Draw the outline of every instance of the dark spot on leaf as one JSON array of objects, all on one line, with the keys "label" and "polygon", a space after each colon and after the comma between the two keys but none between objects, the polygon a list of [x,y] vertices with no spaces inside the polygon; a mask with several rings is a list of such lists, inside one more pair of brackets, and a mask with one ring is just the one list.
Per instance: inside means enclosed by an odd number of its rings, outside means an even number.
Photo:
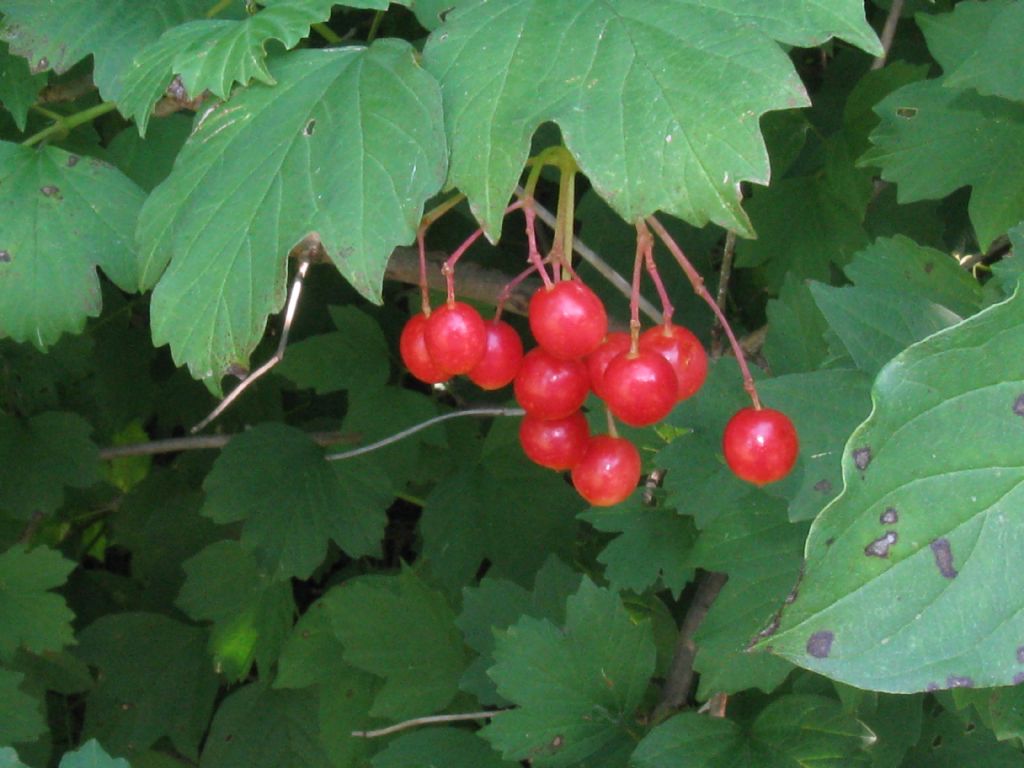
[{"label": "dark spot on leaf", "polygon": [[1024,672],[1022,672],[1014,675],[1012,679],[1012,685],[1018,685],[1024,683]]},{"label": "dark spot on leaf", "polygon": [[67,164],[68,167],[74,167],[79,161],[79,156],[72,154],[68,155]]},{"label": "dark spot on leaf", "polygon": [[303,135],[308,136],[312,136],[314,132],[316,124],[316,119],[310,119],[305,126],[303,130]]},{"label": "dark spot on leaf", "polygon": [[864,472],[870,463],[872,456],[870,447],[863,447],[854,450],[852,455],[853,457],[854,463],[858,470]]},{"label": "dark spot on leaf", "polygon": [[832,486],[831,482],[827,479],[821,479],[813,486],[813,490],[822,493],[827,493],[832,490]]},{"label": "dark spot on leaf", "polygon": [[1024,663],[1024,645],[1017,647],[1016,654],[1016,658],[1019,663]]},{"label": "dark spot on leaf", "polygon": [[932,692],[939,690],[940,686],[934,682],[929,682],[926,687],[926,691]]},{"label": "dark spot on leaf", "polygon": [[923,267],[925,273],[930,274],[934,268],[934,264],[931,262],[926,262]]},{"label": "dark spot on leaf", "polygon": [[47,197],[52,197],[58,199],[62,199],[62,196],[58,187],[53,185],[45,185],[40,188],[40,192]]},{"label": "dark spot on leaf", "polygon": [[835,541],[835,537],[831,537],[826,540],[825,544],[828,548],[829,547],[833,545]]},{"label": "dark spot on leaf", "polygon": [[880,523],[884,525],[892,525],[897,523],[899,519],[897,510],[893,507],[889,507],[879,516]]},{"label": "dark spot on leaf", "polygon": [[311,636],[309,630],[303,630],[301,634],[302,639],[307,639]]},{"label": "dark spot on leaf", "polygon": [[813,633],[807,641],[806,649],[808,654],[813,657],[821,659],[828,657],[834,638],[834,633],[826,630]]},{"label": "dark spot on leaf", "polygon": [[939,538],[932,542],[930,546],[933,552],[936,564],[942,576],[949,579],[954,578],[959,574],[953,565],[953,557],[948,539],[944,538]]},{"label": "dark spot on leaf", "polygon": [[1015,415],[1024,417],[1024,394],[1020,394],[1016,399],[1013,406],[1013,412]]},{"label": "dark spot on leaf", "polygon": [[12,260],[12,256],[9,251],[0,249],[0,263],[10,263]]},{"label": "dark spot on leaf", "polygon": [[898,534],[894,531],[887,531],[884,535],[876,539],[866,546],[864,551],[865,555],[882,558],[887,558],[891,547],[898,542]]},{"label": "dark spot on leaf", "polygon": [[974,687],[974,682],[972,678],[967,676],[963,676],[949,675],[946,680],[946,684],[948,688],[970,688]]},{"label": "dark spot on leaf", "polygon": [[228,733],[224,738],[224,743],[229,743],[234,740],[232,739],[234,738],[233,734]]},{"label": "dark spot on leaf", "polygon": [[942,734],[937,734],[933,739],[931,743],[932,749],[937,748],[941,746],[942,742]]},{"label": "dark spot on leaf", "polygon": [[917,115],[918,111],[917,107],[902,107],[896,109],[896,115],[902,118],[909,119],[913,118]]}]

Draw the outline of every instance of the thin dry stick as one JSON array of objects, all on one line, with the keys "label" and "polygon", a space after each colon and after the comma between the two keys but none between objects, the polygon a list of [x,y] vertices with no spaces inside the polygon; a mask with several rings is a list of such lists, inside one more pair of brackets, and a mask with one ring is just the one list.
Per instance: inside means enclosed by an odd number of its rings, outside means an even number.
[{"label": "thin dry stick", "polygon": [[673,712],[683,707],[688,699],[694,675],[693,666],[697,650],[694,636],[727,580],[727,575],[719,573],[707,572],[701,575],[692,601],[682,622],[668,676],[662,690],[662,695],[651,716],[652,723],[658,723]]},{"label": "thin dry stick", "polygon": [[[736,234],[731,230],[727,232],[719,278],[719,283],[716,298],[716,305],[724,312],[726,305],[735,252],[736,240]],[[711,355],[715,358],[720,357],[722,352],[722,338],[723,328],[717,317],[712,329]]]},{"label": "thin dry stick", "polygon": [[354,731],[350,734],[354,737],[367,738],[377,738],[424,725],[486,719],[490,719],[510,710],[502,709],[503,710],[483,711],[470,713],[426,716],[412,719],[379,729],[367,731]]},{"label": "thin dry stick", "polygon": [[[586,262],[613,285],[622,295],[628,298],[632,292],[630,282],[613,268],[596,252],[575,236],[572,241],[574,250]],[[534,201],[533,208],[538,216],[548,227],[555,228],[557,221],[556,216],[538,202]],[[658,323],[662,322],[661,314],[648,300],[641,296],[639,302],[640,310],[653,322]],[[522,187],[517,187],[516,194],[522,196],[526,194]]]},{"label": "thin dry stick", "polygon": [[646,218],[648,223],[676,259],[698,296],[707,303],[721,323],[735,355],[742,374],[745,389],[751,398],[754,407],[758,410],[762,407],[743,351],[722,311],[705,287],[703,279],[687,258],[679,246],[660,222],[653,215]]},{"label": "thin dry stick", "polygon": [[882,68],[885,64],[894,39],[899,20],[904,3],[904,0],[893,0],[892,4],[882,30],[880,37],[883,49],[882,54],[875,59],[872,64],[871,69],[876,70]]},{"label": "thin dry stick", "polygon": [[452,419],[466,417],[512,417],[525,415],[525,410],[518,408],[476,408],[456,411],[432,418],[373,443],[352,450],[326,455],[325,459],[329,461],[350,459],[379,449],[396,442],[437,424]]},{"label": "thin dry stick", "polygon": [[[238,436],[238,433],[174,438],[106,447],[99,450],[100,460],[107,461],[128,457],[165,454],[194,450],[215,450],[223,448],[233,439]],[[354,443],[360,439],[359,435],[336,432],[318,432],[308,434],[313,441],[324,447],[341,443]]]},{"label": "thin dry stick", "polygon": [[308,271],[310,264],[310,258],[303,258],[299,264],[296,276],[292,286],[284,317],[282,331],[278,346],[273,355],[254,371],[248,374],[213,410],[210,414],[189,431],[193,434],[197,433],[207,426],[228,408],[245,390],[279,363],[284,357],[290,331],[298,304],[304,279]]}]

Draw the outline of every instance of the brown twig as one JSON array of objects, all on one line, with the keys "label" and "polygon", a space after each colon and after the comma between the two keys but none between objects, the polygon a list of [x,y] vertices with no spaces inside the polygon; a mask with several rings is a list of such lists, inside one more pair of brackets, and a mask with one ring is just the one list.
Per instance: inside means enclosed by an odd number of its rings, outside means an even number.
[{"label": "brown twig", "polygon": [[[725,311],[735,252],[736,242],[736,233],[730,230],[727,234],[723,250],[723,254],[716,297],[716,303],[720,310]],[[723,327],[717,316],[711,330],[711,357],[718,359],[722,353]]]},{"label": "brown twig", "polygon": [[658,723],[673,712],[684,706],[690,694],[694,673],[693,667],[697,651],[694,636],[727,580],[727,575],[713,572],[705,572],[699,577],[696,590],[686,614],[683,618],[668,675],[662,690],[662,695],[651,716],[651,723]]},{"label": "brown twig", "polygon": [[904,3],[904,0],[893,0],[880,36],[880,40],[884,51],[872,63],[871,69],[876,70],[882,68],[885,64],[894,39],[895,34]]},{"label": "brown twig", "polygon": [[411,719],[383,728],[367,731],[354,731],[350,734],[354,737],[367,738],[377,738],[405,730],[425,725],[476,720],[490,719],[499,715],[508,710],[504,710],[482,711],[470,713],[426,716]]},{"label": "brown twig", "polygon": [[[226,446],[238,434],[220,434],[215,435],[183,437],[112,446],[100,449],[99,454],[101,460],[106,461],[135,456],[155,455],[195,450],[217,450]],[[341,443],[350,444],[357,443],[362,437],[358,434],[331,432],[317,432],[308,434],[310,438],[319,445],[325,447]]]}]

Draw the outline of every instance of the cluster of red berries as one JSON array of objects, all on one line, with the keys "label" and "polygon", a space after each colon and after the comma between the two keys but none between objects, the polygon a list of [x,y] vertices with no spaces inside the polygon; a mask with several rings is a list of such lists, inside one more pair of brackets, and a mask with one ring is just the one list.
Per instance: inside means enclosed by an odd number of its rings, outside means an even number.
[{"label": "cluster of red berries", "polygon": [[[641,473],[641,456],[630,440],[614,435],[592,435],[580,408],[591,390],[602,399],[613,416],[629,426],[642,427],[659,422],[681,401],[698,392],[706,377],[709,363],[701,343],[688,329],[669,323],[647,329],[635,339],[623,332],[608,332],[607,314],[600,298],[576,277],[539,288],[529,303],[529,326],[538,346],[524,355],[523,344],[514,328],[498,319],[485,322],[473,307],[453,299],[428,314],[411,317],[401,334],[400,351],[405,364],[417,379],[433,385],[462,373],[483,389],[494,390],[513,382],[515,398],[525,412],[518,434],[525,454],[537,464],[558,471],[570,470],[574,487],[592,506],[607,506],[624,501],[637,487]],[[787,417],[775,410],[746,408],[737,413],[726,428],[723,445],[727,463],[739,477],[760,484],[779,479],[790,471],[798,451],[797,435]]]}]

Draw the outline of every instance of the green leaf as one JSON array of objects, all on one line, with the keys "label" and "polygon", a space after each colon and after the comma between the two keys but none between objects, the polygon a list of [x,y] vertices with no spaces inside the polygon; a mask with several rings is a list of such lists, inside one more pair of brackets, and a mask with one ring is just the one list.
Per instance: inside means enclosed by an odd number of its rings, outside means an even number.
[{"label": "green leaf", "polygon": [[100,284],[96,271],[97,266],[121,289],[132,292],[138,288],[137,268],[132,234],[143,199],[142,191],[119,171],[96,159],[74,155],[53,147],[31,148],[0,141],[0,219],[6,222],[0,237],[0,336],[9,336],[16,341],[30,341],[42,350],[55,343],[64,332],[80,333],[87,317],[99,315],[101,304]]},{"label": "green leaf", "polygon": [[27,550],[21,545],[16,545],[0,555],[0,614],[5,618],[0,627],[0,659],[9,659],[20,645],[34,652],[57,650],[74,641],[71,625],[74,616],[67,606],[63,597],[49,592],[65,583],[75,564],[65,559],[57,552],[44,547]]},{"label": "green leaf", "polygon": [[493,665],[496,633],[505,630],[523,616],[549,620],[558,625],[564,624],[566,599],[580,589],[581,575],[551,556],[537,573],[532,592],[512,582],[488,576],[481,580],[478,587],[464,588],[462,611],[455,622],[463,634],[467,645],[479,654],[466,671],[460,682],[460,688],[476,696],[481,704],[499,706],[509,703],[497,693],[496,685],[487,675],[487,669]]},{"label": "green leaf", "polygon": [[29,768],[18,758],[18,754],[13,748],[7,747],[0,747],[0,768]]},{"label": "green leaf", "polygon": [[[19,689],[24,677],[21,673],[0,667],[0,742],[7,744],[32,741],[47,731],[47,724],[43,714],[42,701]],[[2,754],[0,752],[0,766],[4,766]]]},{"label": "green leaf", "polygon": [[[154,342],[170,343],[176,362],[186,363],[197,378],[217,377],[233,365],[244,365],[262,335],[268,314],[280,308],[284,302],[287,253],[308,234],[315,232],[342,273],[363,295],[379,303],[386,260],[395,246],[413,241],[424,203],[442,184],[446,160],[438,86],[415,62],[412,48],[398,40],[381,40],[370,47],[293,52],[270,67],[278,86],[254,85],[204,114],[179,156],[170,177],[155,190],[142,210],[139,228],[144,285],[152,285],[170,262],[152,297]],[[253,153],[254,143],[268,151]]]},{"label": "green leaf", "polygon": [[764,768],[787,768],[791,766],[836,767],[872,764],[864,749],[873,743],[875,737],[866,726],[842,711],[838,702],[821,696],[789,695],[775,700],[762,710],[748,729],[728,720],[711,718],[694,713],[683,713],[656,727],[640,742],[631,760],[631,768],[666,768],[683,765],[694,768],[723,768],[727,766],[754,765]]},{"label": "green leaf", "polygon": [[770,692],[785,679],[791,668],[784,660],[746,653],[750,641],[771,619],[773,614],[792,587],[800,571],[801,551],[807,526],[790,524],[785,516],[785,505],[761,493],[750,493],[720,515],[702,532],[690,555],[692,567],[727,574],[729,578],[695,635],[698,652],[694,667],[700,674],[699,698],[706,698],[717,691],[732,692],[755,687]]},{"label": "green leaf", "polygon": [[152,612],[108,614],[85,628],[79,635],[78,656],[98,670],[98,684],[86,699],[85,734],[96,738],[118,754],[145,750],[164,737],[169,738],[179,753],[191,758],[198,758],[198,748],[212,714],[218,682],[206,651],[207,632]]},{"label": "green leaf", "polygon": [[[948,86],[955,88],[973,88],[983,95],[997,96],[1024,102],[1024,60],[1017,44],[1024,32],[1024,9],[1017,3],[968,3],[964,5],[993,5],[990,9],[986,8],[982,13],[990,14],[991,22],[981,42],[968,56],[955,67],[946,69]],[[1005,52],[997,56],[981,54],[992,51]]]},{"label": "green leaf", "polygon": [[655,662],[655,647],[649,620],[635,621],[627,614],[616,592],[601,589],[585,578],[578,593],[568,599],[564,631],[547,620],[524,617],[498,637],[495,652],[496,663],[489,671],[501,695],[519,706],[494,719],[481,733],[508,760],[530,759],[534,765],[566,766],[578,764],[598,752],[602,757],[620,752],[632,739],[625,731],[633,724],[633,714],[647,690]]},{"label": "green leaf", "polygon": [[1020,750],[1014,745],[996,742],[988,730],[973,723],[962,723],[955,715],[941,711],[935,715],[926,718],[921,737],[915,749],[910,751],[902,764],[906,768],[959,768],[968,764],[973,768],[1015,768],[1020,765]]},{"label": "green leaf", "polygon": [[615,589],[641,593],[661,581],[677,599],[683,587],[692,579],[693,574],[688,564],[689,552],[696,537],[696,530],[691,519],[669,508],[647,506],[640,497],[634,496],[629,500],[609,509],[591,509],[578,516],[601,532],[621,534],[607,544],[597,559],[606,566],[604,575]]},{"label": "green leaf", "polygon": [[188,19],[201,16],[209,7],[207,0],[163,0],[139,3],[134,0],[52,0],[40,3],[35,0],[0,0],[0,10],[6,17],[0,31],[0,38],[8,42],[12,51],[28,59],[33,73],[51,69],[59,75],[91,53],[95,61],[93,79],[105,100],[117,101],[120,96],[123,74],[130,70],[132,60],[136,53],[158,38],[163,31]]},{"label": "green leaf", "polygon": [[373,768],[439,768],[442,764],[446,768],[500,768],[514,765],[504,761],[477,735],[469,731],[452,728],[434,728],[405,734],[390,742],[384,750],[375,755],[372,761]]},{"label": "green leaf", "polygon": [[889,288],[862,288],[858,286],[837,288],[813,282],[809,288],[819,308],[824,315],[831,329],[840,338],[859,369],[873,376],[891,359],[911,344],[958,322],[960,318],[947,308],[910,293]]},{"label": "green leaf", "polygon": [[77,750],[65,753],[59,764],[59,768],[131,768],[129,762],[122,758],[112,758],[95,739],[91,739]]},{"label": "green leaf", "polygon": [[259,682],[242,687],[226,698],[217,710],[199,764],[200,768],[331,768],[332,764],[319,740],[315,724],[317,720],[317,696],[309,691],[272,690]]},{"label": "green leaf", "polygon": [[920,245],[902,235],[891,238],[878,238],[872,245],[858,253],[844,271],[857,287],[892,291],[897,287],[902,294],[917,296],[945,307],[964,318],[978,311],[983,303],[982,288],[975,278],[947,253]]},{"label": "green leaf", "polygon": [[150,127],[145,139],[137,131],[130,127],[117,134],[107,148],[107,158],[143,189],[150,192],[170,174],[174,161],[191,131],[193,121],[182,114],[175,114],[156,121]]},{"label": "green leaf", "polygon": [[329,309],[338,331],[314,336],[289,345],[286,356],[275,372],[286,377],[298,386],[312,388],[319,394],[326,394],[340,390],[365,390],[371,392],[384,386],[390,374],[389,345],[376,319],[354,306],[340,306]]},{"label": "green leaf", "polygon": [[359,458],[333,462],[324,461],[324,451],[303,432],[283,424],[267,423],[237,436],[222,451],[203,485],[207,497],[201,514],[223,524],[244,520],[240,544],[252,552],[258,564],[274,579],[308,578],[326,556],[330,539],[352,556],[379,555],[387,519],[386,511],[394,499],[386,473],[374,461]]},{"label": "green leaf", "polygon": [[0,414],[0,464],[5,470],[5,482],[0,485],[0,510],[19,519],[26,520],[35,515],[49,515],[63,504],[65,486],[85,488],[100,480],[98,449],[89,438],[91,426],[76,414],[51,412],[38,415],[26,421]]},{"label": "green leaf", "polygon": [[971,706],[978,716],[1000,741],[1009,740],[1018,740],[1024,736],[1024,688],[1018,686],[979,690],[969,689],[956,689],[951,692],[956,705],[960,708]]},{"label": "green leaf", "polygon": [[[881,101],[876,108],[882,122],[870,137],[874,146],[860,159],[860,164],[881,167],[883,179],[898,183],[898,200],[902,203],[945,197],[962,186],[972,186],[968,210],[982,249],[1024,217],[1024,105],[947,86],[943,79],[935,79],[904,86]],[[985,124],[985,131],[978,131],[979,124]]]},{"label": "green leaf", "polygon": [[187,576],[177,602],[178,606],[195,620],[213,621],[210,649],[217,669],[233,680],[244,678],[254,662],[263,670],[268,670],[277,657],[285,638],[291,629],[295,608],[290,583],[276,581],[259,567],[253,555],[233,541],[222,541],[210,545],[182,565]]},{"label": "green leaf", "polygon": [[384,686],[375,699],[370,714],[379,717],[400,719],[429,714],[443,709],[455,696],[466,661],[461,639],[454,625],[455,615],[444,594],[427,586],[412,570],[405,569],[400,575],[359,577],[331,590],[326,598],[335,631],[345,647],[344,658],[350,665],[386,679]]},{"label": "green leaf", "polygon": [[796,601],[783,607],[779,632],[760,643],[799,665],[862,688],[909,693],[932,688],[1005,685],[1024,679],[1020,638],[1024,630],[1020,601],[1024,585],[1005,563],[1024,543],[1019,517],[1024,441],[1020,415],[1024,410],[1024,350],[1019,349],[1024,325],[1024,298],[1019,294],[909,348],[886,366],[873,384],[873,415],[852,434],[843,453],[844,493],[817,518],[807,542],[807,563]]},{"label": "green leaf", "polygon": [[[465,192],[492,240],[498,237],[502,215],[527,158],[532,134],[543,121],[558,123],[567,146],[600,195],[628,222],[660,209],[700,226],[710,220],[747,235],[752,231],[739,203],[740,180],[769,181],[768,157],[758,127],[758,118],[767,111],[807,105],[807,96],[789,61],[775,41],[810,47],[836,35],[877,54],[878,41],[865,22],[861,2],[809,3],[791,0],[768,10],[755,0],[724,4],[710,0],[668,1],[627,0],[611,6],[603,2],[516,0],[499,3],[480,0],[459,4],[428,40],[424,54],[426,65],[442,84],[452,160],[448,182]],[[501,61],[500,77],[493,65]]]},{"label": "green leaf", "polygon": [[10,54],[7,44],[0,44],[0,102],[7,111],[11,113],[18,130],[25,131],[29,108],[33,105],[40,90],[46,85],[47,77],[44,73],[34,74],[30,72],[28,63],[24,58]]},{"label": "green leaf", "polygon": [[832,500],[838,495],[842,488],[841,459],[844,445],[849,435],[870,412],[870,378],[858,370],[834,369],[770,378],[759,383],[759,391],[764,402],[785,413],[790,414],[799,434],[800,452],[797,465],[789,477],[765,488],[766,492],[789,501],[789,520],[794,521],[813,519]]},{"label": "green leaf", "polygon": [[818,308],[809,289],[809,281],[799,281],[788,275],[780,289],[778,297],[769,301],[767,305],[768,331],[764,347],[764,353],[775,375],[805,372],[817,370],[828,358],[828,347],[824,339],[828,324]]}]

